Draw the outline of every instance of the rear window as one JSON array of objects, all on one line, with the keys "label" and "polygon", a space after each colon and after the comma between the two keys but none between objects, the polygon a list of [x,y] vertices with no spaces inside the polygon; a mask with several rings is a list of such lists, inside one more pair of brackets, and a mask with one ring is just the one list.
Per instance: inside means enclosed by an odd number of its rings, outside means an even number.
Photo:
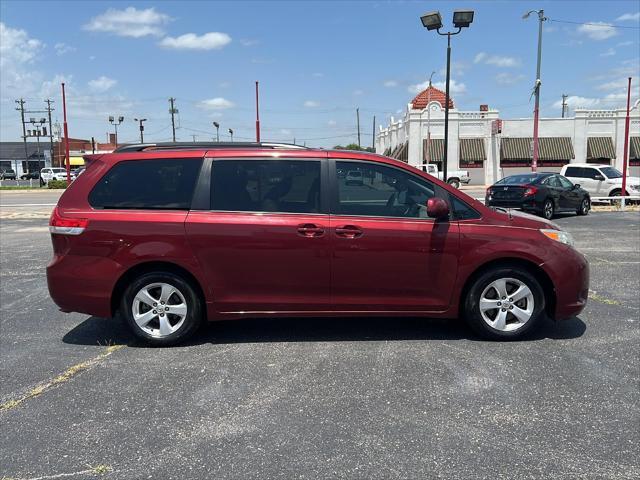
[{"label": "rear window", "polygon": [[535,174],[521,174],[519,175],[515,175],[504,178],[500,180],[495,184],[506,185],[524,185],[534,183],[539,177]]},{"label": "rear window", "polygon": [[151,159],[120,162],[107,172],[102,179],[98,182],[89,195],[89,203],[93,208],[114,209],[165,209],[188,210],[190,205],[199,171],[202,163],[202,159],[166,159],[159,160]]}]

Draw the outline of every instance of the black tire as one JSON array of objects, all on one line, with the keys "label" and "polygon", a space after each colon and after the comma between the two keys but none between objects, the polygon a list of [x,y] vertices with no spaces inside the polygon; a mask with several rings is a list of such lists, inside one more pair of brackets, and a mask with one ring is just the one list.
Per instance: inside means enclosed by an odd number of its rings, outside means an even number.
[{"label": "black tire", "polygon": [[581,216],[585,216],[588,215],[590,208],[591,208],[590,199],[589,197],[585,197],[582,201],[579,208],[577,210],[577,215]]},{"label": "black tire", "polygon": [[[204,309],[200,298],[191,284],[180,276],[169,272],[151,272],[142,275],[134,280],[126,289],[122,297],[120,308],[121,314],[134,335],[151,346],[170,346],[183,342],[193,335],[201,325]],[[177,289],[184,299],[187,307],[187,312],[181,325],[177,330],[164,336],[154,335],[143,329],[136,323],[133,316],[134,298],[143,288],[158,283],[167,284]],[[167,314],[167,321],[170,317],[174,322],[178,316]],[[149,322],[150,328],[154,325]],[[158,323],[160,318],[156,316]]]},{"label": "black tire", "polygon": [[[518,267],[499,267],[483,273],[476,278],[467,292],[466,297],[463,301],[463,314],[466,321],[473,331],[484,338],[492,340],[517,340],[530,333],[540,326],[544,317],[545,297],[542,288],[536,278],[526,270]],[[510,331],[503,331],[495,329],[485,321],[480,310],[480,298],[485,289],[493,282],[500,279],[515,279],[521,281],[530,289],[533,297],[533,312],[529,320],[516,330]],[[511,315],[511,320],[516,319]]]},{"label": "black tire", "polygon": [[453,187],[457,189],[461,188],[460,187],[460,182],[458,179],[452,178],[454,179],[449,179],[447,183]]},{"label": "black tire", "polygon": [[542,217],[548,220],[552,219],[554,215],[555,209],[552,199],[549,198],[545,200],[541,214]]}]

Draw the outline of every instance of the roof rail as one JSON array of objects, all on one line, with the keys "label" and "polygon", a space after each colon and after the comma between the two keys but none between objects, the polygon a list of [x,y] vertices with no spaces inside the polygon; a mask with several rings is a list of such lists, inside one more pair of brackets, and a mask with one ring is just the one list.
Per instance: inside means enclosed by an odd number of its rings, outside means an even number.
[{"label": "roof rail", "polygon": [[231,148],[244,149],[248,148],[279,149],[308,149],[308,147],[293,144],[268,142],[175,142],[168,142],[164,143],[148,143],[124,145],[116,148],[113,153],[140,152],[150,150],[181,150],[220,149]]}]

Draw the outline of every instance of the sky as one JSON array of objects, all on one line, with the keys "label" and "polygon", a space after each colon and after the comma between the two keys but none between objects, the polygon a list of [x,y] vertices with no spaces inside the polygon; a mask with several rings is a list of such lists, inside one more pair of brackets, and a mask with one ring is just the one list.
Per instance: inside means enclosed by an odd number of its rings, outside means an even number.
[{"label": "sky", "polygon": [[487,103],[505,119],[532,116],[531,92],[535,79],[538,22],[535,14],[525,20],[521,16],[531,9],[544,9],[541,113],[543,117],[560,117],[562,94],[567,94],[571,114],[574,108],[621,108],[626,102],[626,78],[634,77],[633,97],[638,98],[640,74],[640,10],[638,1],[481,1],[477,2],[381,1],[265,1],[47,2],[2,0],[0,4],[0,141],[20,141],[21,126],[15,100],[24,97],[27,110],[42,110],[48,97],[54,101],[53,119],[62,122],[61,81],[66,82],[69,135],[74,138],[92,138],[103,141],[112,130],[108,116],[125,116],[119,131],[120,143],[139,140],[137,118],[145,118],[145,141],[171,141],[170,97],[176,98],[178,141],[211,141],[216,133],[212,122],[219,122],[221,140],[229,140],[228,128],[233,129],[235,140],[255,140],[255,81],[260,81],[260,111],[263,140],[293,142],[325,147],[357,141],[356,107],[360,112],[362,146],[371,145],[374,115],[378,125],[388,125],[391,116],[399,118],[413,97],[425,87],[432,71],[434,84],[443,89],[447,38],[421,27],[420,14],[439,9],[448,28],[455,8],[475,9],[474,23],[452,39],[451,95],[458,109],[475,110]]}]

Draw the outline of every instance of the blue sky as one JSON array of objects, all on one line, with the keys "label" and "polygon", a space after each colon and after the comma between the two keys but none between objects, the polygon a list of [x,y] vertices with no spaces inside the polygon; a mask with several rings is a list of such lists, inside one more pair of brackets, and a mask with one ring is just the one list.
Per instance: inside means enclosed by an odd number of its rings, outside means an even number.
[{"label": "blue sky", "polygon": [[[133,118],[147,117],[145,141],[170,141],[171,134],[168,97],[175,97],[179,115],[178,140],[210,140],[214,134],[213,121],[219,121],[223,140],[229,127],[234,129],[236,139],[254,139],[254,81],[260,80],[262,139],[328,146],[356,141],[356,107],[360,108],[362,143],[370,146],[373,115],[383,125],[400,113],[435,70],[434,83],[443,82],[447,40],[423,28],[418,17],[426,11],[440,10],[447,25],[455,8],[472,8],[476,11],[474,24],[452,39],[452,96],[458,108],[475,110],[482,102],[500,110],[502,118],[530,117],[533,106],[529,96],[534,82],[537,32],[537,18],[521,19],[524,11],[543,8],[550,21],[545,22],[541,107],[543,116],[559,116],[561,94],[570,94],[570,107],[610,108],[624,105],[626,76],[634,76],[634,97],[638,95],[640,18],[638,1],[530,2],[526,1],[438,2],[331,1],[141,2],[37,2],[4,0],[0,5],[2,76],[0,80],[1,140],[19,140],[20,124],[13,100],[24,96],[30,109],[41,109],[47,96],[56,102],[54,117],[62,120],[60,81],[64,79],[68,87],[69,132],[71,137],[104,140],[109,130],[108,115],[124,115],[125,121],[119,130],[119,141],[136,141],[139,132]],[[566,21],[616,25],[580,25]]]}]

